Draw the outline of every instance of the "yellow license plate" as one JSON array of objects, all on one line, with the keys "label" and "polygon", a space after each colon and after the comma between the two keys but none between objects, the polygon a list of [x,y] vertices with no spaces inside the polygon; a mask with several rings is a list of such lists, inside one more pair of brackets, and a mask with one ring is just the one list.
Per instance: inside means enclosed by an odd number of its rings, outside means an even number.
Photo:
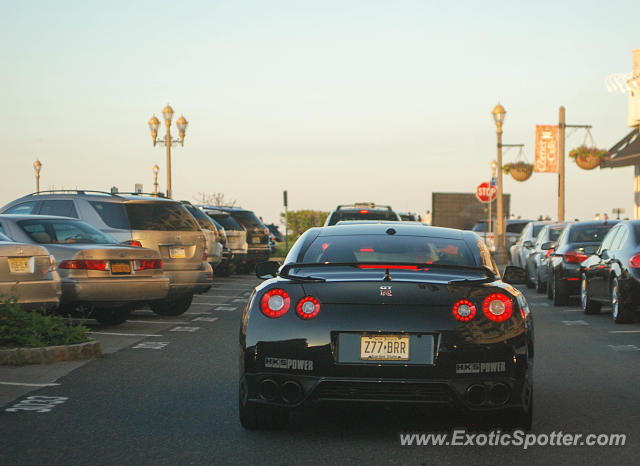
[{"label": "yellow license plate", "polygon": [[361,335],[361,360],[409,360],[409,347],[410,337],[399,335],[383,335],[377,336]]},{"label": "yellow license plate", "polygon": [[131,273],[131,267],[129,263],[120,262],[116,263],[111,262],[111,272],[113,273],[122,274]]},{"label": "yellow license plate", "polygon": [[29,258],[8,258],[9,269],[11,273],[31,273],[29,262]]},{"label": "yellow license plate", "polygon": [[169,248],[169,254],[171,258],[186,258],[186,254],[185,249],[186,248],[180,247]]}]

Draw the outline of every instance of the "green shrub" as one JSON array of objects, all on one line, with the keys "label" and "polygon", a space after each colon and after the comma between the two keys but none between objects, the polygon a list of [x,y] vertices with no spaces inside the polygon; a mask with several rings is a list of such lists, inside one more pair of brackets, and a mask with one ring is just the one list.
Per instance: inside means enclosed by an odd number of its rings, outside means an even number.
[{"label": "green shrub", "polygon": [[89,330],[86,326],[69,324],[62,317],[36,311],[23,311],[14,299],[6,299],[0,303],[0,347],[39,347],[75,344],[89,341],[87,334]]}]

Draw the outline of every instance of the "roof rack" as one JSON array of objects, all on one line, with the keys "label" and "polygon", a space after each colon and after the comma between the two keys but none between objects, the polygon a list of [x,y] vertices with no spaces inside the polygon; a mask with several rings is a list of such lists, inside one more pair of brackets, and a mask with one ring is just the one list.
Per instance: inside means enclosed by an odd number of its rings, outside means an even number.
[{"label": "roof rack", "polygon": [[387,209],[389,212],[394,210],[388,205],[377,205],[372,202],[355,202],[357,203],[339,205],[335,208],[338,210],[347,208],[362,209],[376,209],[374,208]]},{"label": "roof rack", "polygon": [[57,190],[42,190],[38,192],[34,192],[26,195],[23,197],[42,195],[42,194],[59,193],[66,193],[85,194],[89,193],[94,194],[102,194],[119,197],[117,192],[116,194],[109,192],[96,190],[74,189],[61,189]]},{"label": "roof rack", "polygon": [[152,193],[134,192],[120,192],[120,191],[116,194],[133,195],[147,196],[173,200],[171,199],[166,197],[164,193],[160,192],[156,193]]}]

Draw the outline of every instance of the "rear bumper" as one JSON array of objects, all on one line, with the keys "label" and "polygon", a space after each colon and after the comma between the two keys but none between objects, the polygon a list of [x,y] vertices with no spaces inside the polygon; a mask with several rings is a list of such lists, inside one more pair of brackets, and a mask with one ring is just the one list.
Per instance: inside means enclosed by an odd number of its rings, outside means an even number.
[{"label": "rear bumper", "polygon": [[566,284],[566,290],[569,295],[576,295],[580,293],[580,274],[581,268],[579,264],[563,264],[562,270],[558,275],[561,280]]},{"label": "rear bumper", "polygon": [[130,278],[91,279],[62,278],[62,302],[66,303],[79,302],[90,302],[94,303],[103,302],[113,303],[120,302],[124,303],[129,302],[152,300],[165,298],[169,290],[169,279],[165,277]]},{"label": "rear bumper", "polygon": [[427,405],[438,405],[475,412],[502,410],[521,409],[528,405],[528,399],[533,390],[531,381],[523,377],[518,378],[497,376],[450,379],[377,379],[316,377],[293,374],[288,375],[269,373],[244,374],[241,383],[245,384],[249,400],[254,403],[291,408],[300,408],[322,404],[332,404],[345,403],[356,404],[365,403]]},{"label": "rear bumper", "polygon": [[268,261],[270,257],[270,250],[266,244],[265,247],[257,248],[249,248],[247,255],[247,262],[254,263]]},{"label": "rear bumper", "polygon": [[165,270],[164,273],[170,280],[169,291],[169,296],[189,294],[199,294],[207,292],[212,287],[213,273],[211,266],[208,262],[204,268],[195,270]]},{"label": "rear bumper", "polygon": [[0,282],[0,295],[6,298],[15,297],[22,308],[28,310],[45,308],[48,309],[58,305],[62,294],[62,288],[60,279],[54,279],[50,280],[44,280],[17,282]]}]

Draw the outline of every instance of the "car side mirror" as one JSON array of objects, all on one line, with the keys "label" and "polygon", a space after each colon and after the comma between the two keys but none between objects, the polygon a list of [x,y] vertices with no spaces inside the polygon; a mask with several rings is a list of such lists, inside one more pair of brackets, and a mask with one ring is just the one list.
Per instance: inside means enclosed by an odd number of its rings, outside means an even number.
[{"label": "car side mirror", "polygon": [[555,244],[557,243],[550,241],[552,242],[546,242],[541,245],[541,249],[544,250],[555,249],[557,245]]},{"label": "car side mirror", "polygon": [[516,285],[525,284],[527,280],[527,276],[526,271],[522,268],[515,266],[507,266],[504,271],[502,281],[509,284]]},{"label": "car side mirror", "polygon": [[258,278],[266,279],[273,278],[277,276],[278,270],[280,267],[280,263],[276,261],[267,261],[265,262],[261,262],[256,264],[255,269],[255,273]]},{"label": "car side mirror", "polygon": [[532,248],[533,246],[533,245],[532,241],[528,240],[523,242],[523,246],[527,248]]}]

